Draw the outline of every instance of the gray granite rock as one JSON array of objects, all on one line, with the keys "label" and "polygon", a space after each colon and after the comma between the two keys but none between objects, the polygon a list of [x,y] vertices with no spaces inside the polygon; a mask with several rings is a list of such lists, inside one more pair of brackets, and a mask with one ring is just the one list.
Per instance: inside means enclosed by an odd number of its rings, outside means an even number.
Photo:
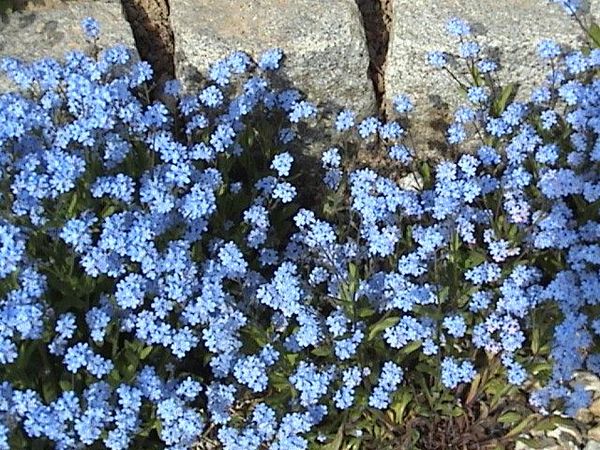
[{"label": "gray granite rock", "polygon": [[[89,16],[94,17],[101,25],[101,35],[98,43],[102,48],[120,43],[135,49],[135,43],[131,29],[122,12],[120,3],[116,1],[78,1],[54,5],[50,8],[43,8],[30,11],[10,13],[5,21],[0,21],[0,57],[11,56],[30,61],[45,57],[62,58],[65,52],[71,50],[88,48],[81,29],[80,23],[82,19]],[[0,91],[10,89],[12,85],[6,79],[0,78]]]},{"label": "gray granite rock", "polygon": [[362,114],[373,113],[376,108],[373,87],[367,73],[369,59],[360,14],[354,0],[227,0],[170,0],[171,21],[175,39],[176,72],[187,87],[194,87],[195,82],[200,81],[210,64],[236,50],[245,51],[254,56],[271,47],[281,47],[287,55],[283,75],[312,100],[324,107],[350,106]]},{"label": "gray granite rock", "polygon": [[[502,82],[518,82],[523,84],[521,91],[524,97],[530,89],[532,80],[540,80],[543,72],[539,60],[535,57],[537,43],[544,38],[553,38],[562,44],[575,45],[580,41],[581,32],[577,24],[566,15],[558,5],[550,5],[542,0],[393,0],[393,19],[385,73],[386,97],[389,102],[396,93],[407,92],[417,101],[415,131],[419,149],[435,154],[445,147],[444,140],[445,125],[453,109],[460,101],[457,86],[446,73],[431,70],[424,64],[426,52],[432,50],[455,51],[455,41],[445,34],[445,24],[450,17],[457,16],[467,20],[472,24],[479,43],[491,47],[500,57],[503,66],[498,76]],[[599,9],[600,0],[591,0],[592,11]]]}]

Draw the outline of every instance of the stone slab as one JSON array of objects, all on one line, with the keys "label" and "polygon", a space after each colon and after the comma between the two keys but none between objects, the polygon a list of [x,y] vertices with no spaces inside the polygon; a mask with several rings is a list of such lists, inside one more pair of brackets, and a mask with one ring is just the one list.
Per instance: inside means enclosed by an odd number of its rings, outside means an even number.
[{"label": "stone slab", "polygon": [[[53,4],[52,6],[28,11],[10,13],[4,21],[0,21],[0,58],[7,56],[16,57],[26,61],[31,61],[46,57],[51,57],[61,59],[68,50],[83,50],[88,47],[80,25],[81,20],[89,16],[94,17],[100,24],[101,32],[98,44],[102,48],[122,43],[135,50],[135,43],[130,26],[123,15],[120,2],[116,1],[89,1],[82,1]],[[0,78],[0,91],[6,90],[12,87],[8,80]]]},{"label": "stone slab", "polygon": [[[560,6],[539,0],[393,0],[393,15],[385,74],[386,100],[388,104],[396,93],[409,93],[417,103],[414,128],[418,151],[435,154],[444,148],[446,124],[453,110],[461,101],[457,86],[446,73],[433,70],[425,65],[425,53],[432,50],[456,51],[456,40],[445,33],[446,21],[453,16],[458,16],[470,22],[479,43],[491,48],[500,58],[503,67],[498,74],[501,82],[522,82],[521,92],[524,97],[531,90],[532,82],[539,82],[543,76],[543,63],[535,56],[537,44],[541,39],[552,38],[563,44],[575,46],[581,41],[582,32],[576,23],[565,14]],[[600,0],[591,0],[592,11],[599,10]]]},{"label": "stone slab", "polygon": [[333,109],[349,106],[361,114],[369,114],[377,110],[372,83],[367,74],[369,59],[361,17],[354,0],[170,0],[171,21],[175,39],[176,73],[186,87],[193,88],[197,82],[202,80],[210,64],[236,50],[242,50],[255,57],[268,48],[279,47],[286,53],[283,75],[312,100],[323,107]]}]

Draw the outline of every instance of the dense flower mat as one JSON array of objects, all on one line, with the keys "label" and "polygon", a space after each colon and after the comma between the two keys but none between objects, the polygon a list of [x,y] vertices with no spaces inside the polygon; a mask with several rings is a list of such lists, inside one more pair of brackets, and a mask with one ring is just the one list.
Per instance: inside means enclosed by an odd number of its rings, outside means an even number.
[{"label": "dense flower mat", "polygon": [[[331,118],[338,137],[321,150],[322,187],[303,182],[293,149],[318,116],[318,109],[293,88],[271,89],[271,73],[281,67],[283,52],[269,49],[256,62],[240,51],[213,65],[202,91],[184,94],[175,80],[164,87],[175,108],[149,99],[153,70],[124,47],[96,48],[99,25],[91,18],[82,22],[90,52],[69,52],[63,62],[47,59],[28,64],[7,57],[0,65],[20,91],[0,94],[0,449],[160,448],[186,449],[202,443],[225,449],[385,448],[398,437],[393,429],[416,416],[459,416],[476,403],[493,409],[526,396],[532,411],[541,416],[557,409],[572,415],[590,400],[590,393],[570,382],[578,369],[600,374],[600,222],[600,79],[599,28],[582,22],[591,44],[580,51],[567,51],[549,39],[539,44],[540,69],[550,73],[528,100],[516,101],[517,86],[496,84],[497,65],[476,42],[467,23],[454,17],[447,23],[448,34],[459,41],[457,55],[434,51],[426,57],[432,67],[450,72],[466,96],[448,130],[448,158],[434,167],[416,157],[409,127],[413,106],[409,97],[400,94],[393,102],[397,117],[385,123],[373,116],[360,120],[348,109]],[[355,148],[378,141],[386,152],[388,174],[357,164]],[[502,423],[508,426],[527,419],[522,408],[504,412]],[[576,1],[559,1],[578,20]],[[414,176],[413,183],[399,182],[398,173]]]}]

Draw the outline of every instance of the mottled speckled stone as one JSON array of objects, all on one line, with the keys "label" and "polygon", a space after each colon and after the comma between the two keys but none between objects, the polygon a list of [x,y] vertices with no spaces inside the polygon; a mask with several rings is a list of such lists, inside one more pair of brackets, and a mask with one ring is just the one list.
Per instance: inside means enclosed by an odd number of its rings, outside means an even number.
[{"label": "mottled speckled stone", "polygon": [[282,75],[322,107],[335,109],[344,106],[350,106],[362,114],[375,112],[376,106],[373,87],[367,73],[369,58],[360,14],[354,0],[329,0],[325,1],[303,0],[170,0],[171,20],[175,38],[176,51],[176,71],[179,78],[189,87],[201,80],[210,64],[236,50],[245,51],[254,56],[271,47],[281,47],[287,55]]},{"label": "mottled speckled stone", "polygon": [[[554,38],[561,44],[574,45],[580,42],[582,33],[577,24],[566,15],[558,5],[552,5],[542,0],[439,0],[434,2],[429,0],[393,0],[393,19],[385,73],[386,97],[389,103],[395,94],[403,92],[411,94],[417,103],[415,118],[415,134],[419,150],[435,155],[445,148],[445,132],[450,115],[461,100],[457,86],[446,73],[432,70],[424,64],[426,51],[434,50],[455,51],[455,39],[445,34],[445,24],[450,17],[458,16],[472,23],[478,42],[491,48],[493,53],[500,57],[502,69],[499,73],[501,82],[517,82],[522,84],[522,96],[526,97],[533,82],[539,82],[543,76],[543,67],[536,55],[536,46],[539,41],[546,38]],[[591,0],[592,12],[600,8],[600,0]]]},{"label": "mottled speckled stone", "polygon": [[[135,43],[131,29],[122,12],[121,6],[118,1],[78,1],[55,5],[50,8],[46,8],[29,11],[11,13],[5,21],[0,21],[0,58],[6,56],[16,57],[28,61],[49,57],[62,58],[67,51],[88,48],[79,24],[84,17],[93,16],[101,25],[101,35],[98,42],[101,48],[121,43],[135,49]],[[4,78],[0,78],[0,92],[9,89],[13,86]]]}]

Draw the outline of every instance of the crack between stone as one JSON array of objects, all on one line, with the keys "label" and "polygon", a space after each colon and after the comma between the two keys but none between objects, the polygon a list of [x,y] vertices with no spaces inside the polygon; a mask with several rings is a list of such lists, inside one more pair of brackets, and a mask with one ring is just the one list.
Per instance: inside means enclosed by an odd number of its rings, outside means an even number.
[{"label": "crack between stone", "polygon": [[162,87],[165,81],[175,78],[174,41],[174,35],[170,21],[170,9],[168,0],[121,0],[125,18],[130,24],[138,52],[141,59],[147,61],[153,68],[156,87],[151,94],[152,98],[161,99]]},{"label": "crack between stone", "polygon": [[385,119],[387,115],[387,109],[385,101],[385,67],[388,49],[390,29],[392,20],[392,0],[355,0],[362,16],[362,20],[365,31],[369,56],[369,76],[372,81],[375,93],[378,111],[381,116]]},{"label": "crack between stone", "polygon": [[[156,81],[159,88],[163,85],[165,81],[175,77],[175,60],[174,35],[170,21],[170,10],[168,0],[121,0],[125,17],[130,24],[140,58],[150,63],[154,71]],[[382,117],[386,118],[385,89],[385,66],[388,49],[390,28],[392,19],[392,0],[355,0],[360,11],[365,32],[369,56],[369,77],[373,83],[378,111]],[[152,94],[154,98],[160,98],[160,92],[155,90]]]}]

